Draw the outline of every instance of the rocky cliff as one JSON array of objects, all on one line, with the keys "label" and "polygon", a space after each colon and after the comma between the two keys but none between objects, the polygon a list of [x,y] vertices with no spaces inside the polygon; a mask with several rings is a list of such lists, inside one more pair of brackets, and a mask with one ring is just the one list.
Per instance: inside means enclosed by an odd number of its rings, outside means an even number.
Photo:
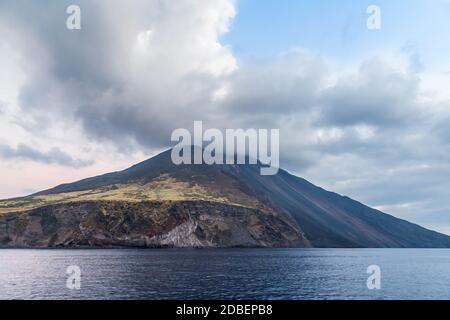
[{"label": "rocky cliff", "polygon": [[285,215],[280,215],[268,209],[255,209],[203,201],[149,201],[137,202],[115,201],[89,201],[85,202],[73,202],[50,205],[23,212],[10,213],[0,216],[0,247],[49,248],[68,247],[72,248],[91,247],[308,247],[309,243],[303,236],[294,220]]},{"label": "rocky cliff", "polygon": [[0,247],[107,247],[122,246],[145,247],[345,247],[450,248],[450,237],[427,229],[376,210],[349,198],[320,188],[281,169],[275,176],[260,176],[261,165],[174,165],[168,151],[127,169],[62,185],[25,197],[0,201]]}]

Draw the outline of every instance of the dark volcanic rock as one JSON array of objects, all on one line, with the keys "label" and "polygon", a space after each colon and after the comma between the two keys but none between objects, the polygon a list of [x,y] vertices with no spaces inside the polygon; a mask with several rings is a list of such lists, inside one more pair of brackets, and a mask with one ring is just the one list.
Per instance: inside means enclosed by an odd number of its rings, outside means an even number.
[{"label": "dark volcanic rock", "polygon": [[108,202],[93,201],[85,202],[65,203],[47,206],[24,212],[7,214],[0,217],[0,247],[32,247],[36,248],[75,247],[308,247],[309,243],[303,236],[294,220],[288,216],[278,214],[268,209],[262,210],[202,201],[157,201],[135,202],[112,201]]},{"label": "dark volcanic rock", "polygon": [[[175,201],[131,202],[90,202],[83,201],[46,206],[23,213],[12,213],[0,215],[0,242],[2,246],[40,247],[115,246],[143,246],[212,247],[246,246],[257,247],[353,247],[450,248],[450,237],[430,230],[371,208],[349,198],[323,189],[280,169],[277,175],[269,176],[260,176],[261,165],[175,165],[171,162],[170,150],[124,170],[61,185],[25,198],[15,199],[18,204],[28,205],[35,198],[73,192],[97,194],[104,189],[113,190],[119,186],[130,184],[142,186],[166,179],[166,184],[181,183],[186,193],[184,198],[174,197]],[[9,211],[6,203],[2,208],[4,213]]]}]

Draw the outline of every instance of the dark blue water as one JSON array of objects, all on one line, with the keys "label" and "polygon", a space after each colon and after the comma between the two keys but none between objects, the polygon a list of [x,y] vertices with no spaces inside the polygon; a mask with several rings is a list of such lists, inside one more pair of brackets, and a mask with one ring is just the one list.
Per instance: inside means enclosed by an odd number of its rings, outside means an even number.
[{"label": "dark blue water", "polygon": [[[428,249],[267,249],[175,250],[0,250],[0,299],[7,299],[450,299],[450,250]],[[81,290],[68,290],[66,268],[72,264],[81,268]],[[366,272],[368,265],[378,265],[381,270],[381,290],[369,290],[366,283],[369,276]]]}]

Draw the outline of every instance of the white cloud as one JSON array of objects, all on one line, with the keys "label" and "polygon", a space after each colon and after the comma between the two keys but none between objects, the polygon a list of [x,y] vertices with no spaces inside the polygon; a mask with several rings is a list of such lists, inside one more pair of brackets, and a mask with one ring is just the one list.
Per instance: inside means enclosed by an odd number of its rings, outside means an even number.
[{"label": "white cloud", "polygon": [[[445,190],[449,190],[448,169],[450,134],[448,127],[450,97],[447,92],[450,77],[445,69],[431,72],[410,65],[421,57],[410,58],[410,51],[399,54],[375,54],[351,65],[343,65],[307,51],[295,50],[266,61],[238,63],[231,50],[220,42],[220,36],[227,31],[236,13],[233,0],[204,1],[200,0],[100,1],[78,1],[82,11],[82,31],[67,31],[62,16],[69,1],[0,2],[0,102],[0,144],[9,146],[28,145],[45,156],[55,147],[72,159],[96,160],[92,166],[75,170],[64,169],[59,165],[34,164],[25,158],[17,162],[0,160],[0,169],[8,181],[0,184],[0,195],[25,194],[24,187],[35,189],[125,167],[170,144],[170,134],[174,128],[191,127],[193,120],[202,120],[211,127],[252,127],[281,129],[282,165],[318,184],[376,206],[390,209],[396,214],[430,225],[439,220],[443,226],[450,217],[444,213],[450,204]],[[446,218],[438,218],[430,213],[434,209]]]}]

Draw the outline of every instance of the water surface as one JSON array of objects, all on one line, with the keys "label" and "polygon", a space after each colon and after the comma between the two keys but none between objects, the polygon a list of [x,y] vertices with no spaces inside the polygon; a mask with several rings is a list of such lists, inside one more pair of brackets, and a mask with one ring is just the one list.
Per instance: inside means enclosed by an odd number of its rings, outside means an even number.
[{"label": "water surface", "polygon": [[[450,299],[450,250],[432,249],[233,249],[199,250],[189,249],[121,250],[0,250],[0,299],[7,299]],[[81,290],[71,290],[66,287],[66,268],[72,265],[80,266],[81,274]],[[368,290],[366,283],[368,276],[366,270],[369,265],[378,265],[381,269],[381,290]]]}]

